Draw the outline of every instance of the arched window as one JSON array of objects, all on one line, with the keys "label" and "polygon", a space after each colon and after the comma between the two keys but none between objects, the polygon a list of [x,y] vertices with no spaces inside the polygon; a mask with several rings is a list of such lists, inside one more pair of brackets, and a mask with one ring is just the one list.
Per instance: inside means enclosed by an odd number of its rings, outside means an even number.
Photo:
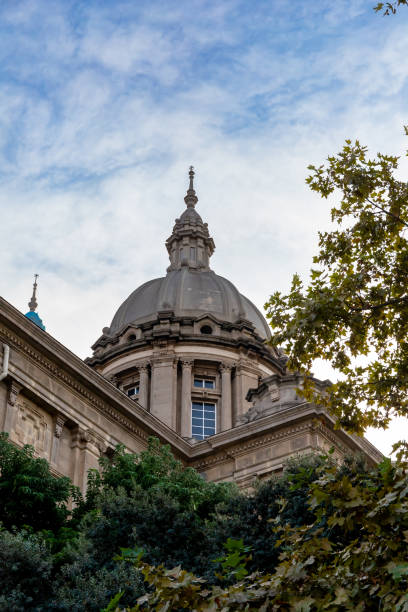
[{"label": "arched window", "polygon": [[200,329],[200,332],[203,334],[207,335],[211,335],[213,331],[211,326],[207,325],[203,325]]}]

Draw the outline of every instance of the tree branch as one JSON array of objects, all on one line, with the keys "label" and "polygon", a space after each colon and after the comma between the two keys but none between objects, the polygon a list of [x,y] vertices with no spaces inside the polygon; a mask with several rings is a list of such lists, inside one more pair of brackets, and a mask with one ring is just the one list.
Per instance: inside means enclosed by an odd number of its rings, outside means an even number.
[{"label": "tree branch", "polygon": [[387,215],[391,216],[392,217],[408,228],[408,223],[404,221],[401,217],[385,209],[378,204],[367,198],[367,201]]}]

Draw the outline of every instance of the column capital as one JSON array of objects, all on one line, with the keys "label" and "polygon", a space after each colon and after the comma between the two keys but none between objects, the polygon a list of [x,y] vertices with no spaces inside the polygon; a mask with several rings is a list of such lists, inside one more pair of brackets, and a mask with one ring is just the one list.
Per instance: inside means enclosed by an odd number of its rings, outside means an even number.
[{"label": "column capital", "polygon": [[234,367],[233,364],[220,364],[219,369],[219,370],[223,375],[223,373],[227,373],[231,372],[232,368]]},{"label": "column capital", "polygon": [[137,364],[136,365],[137,369],[138,367],[139,372],[142,371],[146,371],[148,368],[150,364],[150,362],[148,361],[143,361],[145,362],[141,362]]},{"label": "column capital", "polygon": [[194,359],[186,358],[180,358],[180,362],[182,366],[183,370],[185,368],[192,368],[194,364]]}]

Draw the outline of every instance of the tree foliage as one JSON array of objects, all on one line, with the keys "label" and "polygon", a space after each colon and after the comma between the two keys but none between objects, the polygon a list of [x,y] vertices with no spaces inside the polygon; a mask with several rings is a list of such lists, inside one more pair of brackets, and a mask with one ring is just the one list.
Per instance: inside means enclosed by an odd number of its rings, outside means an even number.
[{"label": "tree foliage", "polygon": [[332,208],[331,215],[337,229],[319,234],[319,252],[315,258],[309,284],[306,288],[298,276],[294,275],[290,292],[286,295],[276,292],[266,305],[268,318],[274,331],[273,343],[284,344],[289,357],[288,368],[310,375],[314,359],[321,358],[328,361],[341,377],[327,393],[317,397],[313,395],[310,379],[306,378],[305,396],[327,407],[337,415],[339,424],[346,429],[361,433],[369,426],[386,428],[392,416],[408,416],[408,239],[408,184],[395,177],[399,158],[380,154],[372,159],[368,156],[367,149],[358,142],[348,141],[338,155],[329,157],[326,165],[309,166],[311,173],[307,180],[310,187],[324,198],[334,195],[340,197],[340,203]]},{"label": "tree foliage", "polygon": [[383,15],[387,15],[396,14],[399,7],[404,6],[408,6],[408,0],[396,0],[392,2],[379,2],[374,8],[375,12],[379,12],[383,11]]},{"label": "tree foliage", "polygon": [[344,475],[340,479],[337,466],[327,466],[319,479],[309,485],[308,505],[314,516],[313,523],[294,528],[281,523],[279,515],[274,523],[283,548],[278,565],[273,573],[265,574],[253,573],[228,588],[208,585],[204,580],[180,568],[167,569],[163,566],[153,567],[143,562],[136,563],[137,571],[141,571],[150,588],[129,610],[136,612],[142,610],[164,610],[231,611],[235,610],[308,611],[379,610],[401,612],[408,610],[408,476],[406,465],[400,464],[394,467],[388,459],[369,473]]},{"label": "tree foliage", "polygon": [[79,491],[72,484],[68,477],[55,477],[51,474],[47,460],[34,457],[34,450],[31,446],[27,445],[20,449],[11,444],[6,433],[0,433],[0,522],[7,528],[29,526],[35,531],[44,529],[56,532],[65,525],[70,513],[67,503],[72,496],[76,501],[80,499]]}]

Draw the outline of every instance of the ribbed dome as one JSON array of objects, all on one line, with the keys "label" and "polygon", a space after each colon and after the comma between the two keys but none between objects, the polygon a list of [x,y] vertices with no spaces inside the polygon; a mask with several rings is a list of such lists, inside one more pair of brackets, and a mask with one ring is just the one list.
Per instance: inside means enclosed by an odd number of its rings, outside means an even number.
[{"label": "ribbed dome", "polygon": [[130,324],[138,324],[154,319],[159,311],[170,310],[174,312],[175,316],[189,316],[196,317],[205,313],[214,315],[220,321],[233,323],[244,319],[250,321],[255,327],[256,331],[261,338],[266,339],[271,338],[269,328],[263,316],[251,301],[239,293],[235,286],[229,281],[210,270],[193,270],[187,267],[176,270],[171,270],[165,277],[152,280],[137,288],[125,301],[119,308],[112,321],[110,329],[110,335],[114,335]]}]

